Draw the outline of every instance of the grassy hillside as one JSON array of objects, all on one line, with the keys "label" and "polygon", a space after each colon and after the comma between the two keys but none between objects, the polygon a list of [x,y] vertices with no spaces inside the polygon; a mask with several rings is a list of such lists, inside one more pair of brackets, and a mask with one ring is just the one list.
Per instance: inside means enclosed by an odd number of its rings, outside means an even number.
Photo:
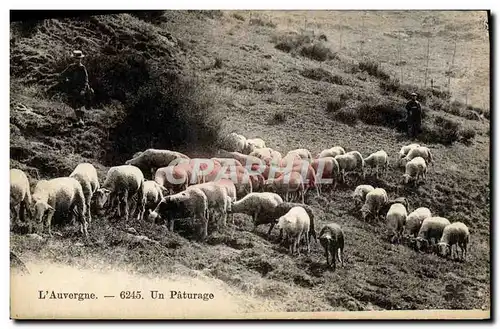
[{"label": "grassy hillside", "polygon": [[[88,20],[50,20],[28,26],[11,24],[11,166],[28,171],[33,185],[40,179],[68,175],[77,163],[87,161],[95,164],[103,181],[107,167],[125,162],[132,154],[147,147],[176,149],[193,156],[214,154],[218,137],[234,130],[250,138],[262,137],[269,146],[285,153],[290,149],[304,147],[314,153],[337,144],[366,155],[383,148],[391,157],[389,176],[378,179],[367,175],[366,183],[385,188],[391,197],[407,196],[411,210],[424,205],[437,215],[468,224],[472,234],[468,261],[462,263],[415,251],[406,246],[388,244],[383,223],[367,224],[356,216],[349,195],[360,180],[353,176],[347,184],[318,197],[309,194],[306,201],[317,212],[318,228],[331,221],[342,225],[346,236],[346,265],[334,272],[327,270],[321,245],[313,245],[311,255],[289,256],[286,249],[275,243],[277,231],[270,241],[266,238],[267,226],[252,234],[252,224],[247,216],[236,215],[236,225],[212,233],[204,244],[190,240],[189,224],[174,234],[147,222],[113,222],[102,216],[95,216],[89,231],[92,243],[83,243],[74,227],[60,228],[61,236],[40,240],[24,235],[21,229],[11,234],[11,249],[29,264],[30,260],[49,260],[83,268],[104,264],[138,273],[164,276],[191,273],[216,280],[261,303],[260,310],[307,311],[394,309],[489,309],[490,291],[490,128],[488,104],[483,101],[489,98],[489,45],[481,24],[486,13],[448,12],[366,12],[364,20],[357,12],[174,12],[137,16],[124,14]],[[418,141],[432,148],[436,163],[430,170],[426,184],[413,188],[398,188],[401,174],[394,161],[401,146],[410,142],[404,135],[404,105],[409,92],[418,91],[425,110],[424,131]],[[86,63],[98,96],[95,110],[87,114],[88,127],[75,129],[69,127],[71,112],[58,92],[46,92],[68,60],[66,55],[75,47],[87,52]],[[432,33],[429,67],[436,88],[423,87],[428,30]],[[445,62],[451,60],[455,40],[459,40],[448,94]],[[397,33],[404,33],[404,63],[397,63]],[[470,87],[467,106],[462,93]],[[482,120],[471,114],[473,110],[484,115]],[[406,78],[399,82],[401,64]]]}]

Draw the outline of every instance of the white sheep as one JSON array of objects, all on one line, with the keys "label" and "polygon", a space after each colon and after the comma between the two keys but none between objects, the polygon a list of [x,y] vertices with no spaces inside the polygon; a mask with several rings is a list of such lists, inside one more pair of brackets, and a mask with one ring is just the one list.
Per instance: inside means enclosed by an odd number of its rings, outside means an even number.
[{"label": "white sheep", "polygon": [[361,209],[362,218],[366,221],[369,215],[373,216],[375,220],[379,217],[380,211],[384,205],[388,202],[388,196],[385,190],[381,188],[375,188],[374,190],[366,194],[365,202]]},{"label": "white sheep", "polygon": [[449,220],[445,218],[441,217],[429,217],[423,221],[420,229],[416,239],[416,246],[417,250],[427,249],[430,243],[432,245],[438,242],[441,238],[445,227],[450,224]]},{"label": "white sheep", "polygon": [[310,251],[309,231],[310,227],[310,219],[306,211],[303,207],[299,206],[291,209],[284,215],[279,218],[276,227],[279,229],[283,229],[284,235],[289,239],[293,239],[289,249],[291,256],[296,252],[300,254],[299,244],[304,236],[308,254]]},{"label": "white sheep", "polygon": [[351,196],[354,200],[356,207],[360,204],[365,202],[367,194],[375,189],[372,185],[358,185],[355,189],[351,195]]},{"label": "white sheep", "polygon": [[269,192],[274,192],[280,195],[284,196],[286,202],[298,199],[300,197],[303,204],[304,204],[304,197],[305,191],[304,182],[301,173],[294,171],[290,171],[292,172],[285,173],[276,178],[267,180],[265,183],[265,190]]},{"label": "white sheep", "polygon": [[231,152],[221,149],[222,150],[218,150],[218,157],[231,158],[238,160],[244,167],[248,169],[250,167],[254,164],[258,165],[262,165],[263,164],[263,160],[258,158],[258,157],[248,155],[238,152]]},{"label": "white sheep", "polygon": [[253,192],[248,194],[241,199],[231,204],[231,213],[242,213],[252,217],[254,225],[254,232],[258,225],[265,224],[271,224],[268,234],[269,236],[275,223],[274,210],[279,204],[283,203],[283,199],[276,193],[264,192]]},{"label": "white sheep", "polygon": [[94,194],[100,187],[97,172],[95,168],[92,164],[88,163],[79,163],[73,171],[69,176],[70,177],[75,178],[81,185],[85,197],[87,211],[88,221],[90,225],[92,220],[91,213],[91,201]]},{"label": "white sheep", "polygon": [[[187,190],[194,188],[199,189],[205,193],[207,199],[209,210],[212,210],[218,212],[222,219],[222,225],[224,228],[227,224],[228,196],[227,189],[224,183],[219,184],[219,180],[214,182],[210,182],[188,186]],[[212,217],[209,213],[208,220]]]},{"label": "white sheep", "polygon": [[408,184],[411,181],[413,181],[415,187],[416,186],[420,178],[424,180],[426,179],[427,166],[425,160],[421,157],[414,158],[406,164],[405,173],[402,177],[404,184]]},{"label": "white sheep", "polygon": [[135,166],[144,170],[149,170],[151,173],[152,179],[154,179],[154,175],[157,169],[162,167],[166,167],[171,165],[172,161],[179,159],[190,159],[187,155],[176,151],[157,149],[150,148],[140,153],[138,156],[128,160],[124,163],[127,165],[131,165]]},{"label": "white sheep", "polygon": [[155,209],[158,204],[162,199],[164,195],[168,193],[168,190],[156,182],[151,180],[146,180],[144,183],[144,197],[145,211],[148,211],[152,209]]},{"label": "white sheep", "polygon": [[347,173],[358,169],[362,172],[363,178],[365,177],[364,168],[364,160],[359,152],[354,151],[343,154],[335,156],[335,160],[338,162],[342,178],[342,182],[345,182],[345,178]]},{"label": "white sheep", "polygon": [[399,158],[401,159],[405,157],[411,149],[415,148],[420,147],[420,144],[414,143],[412,144],[406,145],[402,146],[402,147],[399,152]]},{"label": "white sheep", "polygon": [[386,220],[388,229],[388,235],[391,243],[395,242],[400,243],[403,235],[404,230],[407,217],[407,211],[404,205],[399,203],[394,203],[389,209],[386,216]]},{"label": "white sheep", "polygon": [[266,145],[264,140],[260,138],[255,138],[251,139],[246,139],[246,146],[245,151],[246,154],[250,154],[252,152],[257,149],[266,148]]},{"label": "white sheep", "polygon": [[333,157],[333,158],[338,155],[344,154],[346,153],[344,149],[345,148],[343,148],[339,146],[334,146],[334,147],[327,149],[321,151],[316,157],[317,158]]},{"label": "white sheep", "polygon": [[108,209],[112,210],[114,206],[114,201],[118,201],[117,208],[118,216],[121,216],[121,205],[123,201],[125,218],[129,220],[129,206],[131,201],[134,201],[134,210],[131,212],[133,217],[137,212],[137,219],[142,218],[145,210],[144,206],[144,177],[142,172],[138,167],[131,165],[121,165],[119,166],[112,167],[108,170],[104,184],[95,193],[98,207],[102,209],[108,200],[110,200]]},{"label": "white sheep", "polygon": [[[234,226],[234,214],[231,213],[231,203],[237,201],[237,188],[235,184],[232,180],[228,179],[221,179],[217,181],[217,184],[226,188],[227,193],[226,212],[230,214],[231,222]],[[250,187],[251,189],[251,184]]]},{"label": "white sheep", "polygon": [[174,231],[174,223],[175,219],[193,217],[196,219],[201,220],[202,223],[199,234],[201,239],[205,239],[208,235],[207,231],[208,227],[208,201],[204,192],[197,188],[191,187],[190,189],[171,195],[164,197],[153,211],[149,211],[148,220],[159,224],[161,220],[165,220],[170,231]]},{"label": "white sheep", "polygon": [[431,152],[429,148],[421,146],[417,146],[419,147],[412,148],[408,153],[405,158],[403,158],[405,162],[411,161],[413,159],[417,157],[420,157],[424,159],[427,165],[429,165],[433,163],[433,157]]},{"label": "white sheep", "polygon": [[[332,266],[335,271],[336,268],[336,259],[344,266],[343,256],[344,250],[344,232],[338,224],[334,223],[331,223],[324,226],[320,232],[319,237],[320,242],[325,252],[326,261],[328,266]],[[332,259],[330,263],[329,257],[329,253]]]},{"label": "white sheep", "polygon": [[454,222],[444,228],[442,236],[438,244],[439,252],[440,255],[445,257],[450,256],[454,260],[453,249],[454,244],[455,246],[455,252],[458,257],[458,246],[461,250],[461,255],[459,258],[464,261],[466,260],[467,252],[467,246],[469,242],[470,236],[469,229],[464,223],[460,222]]},{"label": "white sheep", "polygon": [[285,158],[292,155],[295,155],[299,157],[303,160],[305,160],[311,162],[312,160],[312,156],[310,151],[306,149],[302,148],[297,149],[291,150],[286,154]]},{"label": "white sheep", "polygon": [[[16,169],[10,169],[10,209],[13,216],[14,223],[17,223],[18,219],[23,222],[25,222],[25,212],[27,213],[30,220],[32,216],[31,207],[32,203],[32,199],[30,189],[30,184],[27,176],[22,170]],[[29,229],[31,232],[31,223]]]},{"label": "white sheep", "polygon": [[388,164],[388,155],[384,150],[380,150],[371,154],[366,158],[364,160],[365,165],[371,168],[375,168],[376,172],[376,176],[378,179],[379,175],[379,168],[381,168],[385,174],[387,172]]},{"label": "white sheep", "polygon": [[247,146],[247,140],[245,136],[232,132],[227,135],[224,139],[223,143],[224,143],[223,147],[228,150],[231,151],[243,153],[246,150]]},{"label": "white sheep", "polygon": [[[271,224],[268,234],[269,236],[278,219],[278,218],[284,215],[294,207],[300,206],[305,209],[310,219],[310,223],[309,236],[314,238],[315,242],[317,241],[317,237],[315,229],[315,216],[311,206],[304,204],[289,202],[284,202],[277,205],[274,209],[272,216],[276,218],[276,222],[272,223]],[[283,231],[281,229],[279,239],[281,240],[283,235]]]},{"label": "white sheep", "polygon": [[421,207],[416,209],[407,216],[405,227],[405,235],[407,234],[415,239],[417,237],[423,221],[427,218],[432,217],[431,211],[425,207]]},{"label": "white sheep", "polygon": [[218,157],[214,157],[210,159],[219,162],[222,166],[226,166],[228,167],[232,166],[243,167],[243,166],[240,161],[237,160],[233,158],[226,158]]},{"label": "white sheep", "polygon": [[[40,180],[35,187],[32,197],[34,202],[34,217],[40,223],[45,218],[45,225],[48,230],[48,234],[52,237],[51,225],[52,217],[56,214],[66,216],[66,221],[70,221],[73,217],[71,213],[75,213],[80,224],[80,231],[86,237],[88,237],[86,213],[86,201],[81,184],[76,179],[69,177],[62,177],[49,180]],[[44,227],[42,223],[42,232]]]},{"label": "white sheep", "polygon": [[332,157],[321,157],[323,158],[312,159],[311,166],[314,170],[316,174],[316,182],[318,187],[319,193],[321,193],[322,185],[331,179],[331,184],[332,188],[336,188],[338,178],[340,173],[339,163]]}]

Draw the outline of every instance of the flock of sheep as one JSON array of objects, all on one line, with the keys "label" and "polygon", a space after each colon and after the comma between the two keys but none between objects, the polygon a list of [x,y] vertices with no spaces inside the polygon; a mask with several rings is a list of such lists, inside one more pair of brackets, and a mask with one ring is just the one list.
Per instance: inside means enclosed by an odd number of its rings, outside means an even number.
[{"label": "flock of sheep", "polygon": [[[359,151],[346,152],[342,147],[336,146],[322,151],[313,158],[308,149],[291,150],[283,157],[280,152],[267,147],[263,139],[248,139],[239,134],[231,133],[225,137],[216,158],[190,158],[182,153],[168,150],[150,149],[137,153],[123,165],[114,166],[109,169],[103,184],[99,183],[97,172],[93,165],[88,163],[80,163],[69,176],[38,181],[32,194],[27,175],[19,169],[11,169],[11,186],[10,207],[15,221],[25,221],[27,212],[30,232],[33,221],[45,226],[51,236],[51,219],[56,213],[69,223],[76,219],[84,236],[88,238],[88,227],[91,223],[91,202],[95,203],[97,209],[107,211],[109,215],[166,224],[169,230],[174,231],[174,221],[192,218],[199,222],[199,239],[207,238],[209,221],[225,228],[229,216],[234,226],[233,213],[240,213],[251,216],[255,228],[262,224],[270,224],[268,237],[276,226],[280,231],[280,241],[288,241],[290,254],[299,253],[303,245],[309,254],[311,239],[319,240],[325,251],[327,263],[335,268],[337,260],[343,264],[344,234],[341,227],[334,223],[327,224],[316,234],[314,210],[303,201],[306,194],[310,189],[319,196],[325,188],[334,189],[339,181],[345,182],[348,174],[358,172],[364,180],[366,168],[372,169],[377,177],[388,170],[388,155],[383,149],[364,158]],[[453,245],[458,256],[458,245],[461,250],[461,258],[465,261],[469,236],[468,226],[459,222],[451,223],[445,218],[432,216],[429,208],[421,207],[408,214],[408,201],[404,198],[389,199],[385,189],[359,184],[351,194],[365,221],[377,219],[384,216],[391,243],[401,243],[402,238],[408,238],[417,250],[433,250],[444,256],[453,256]],[[408,185],[426,179],[427,166],[433,163],[432,155],[428,147],[413,144],[401,147],[397,160],[406,167],[401,182]],[[144,178],[144,172],[152,174],[152,180]]]}]

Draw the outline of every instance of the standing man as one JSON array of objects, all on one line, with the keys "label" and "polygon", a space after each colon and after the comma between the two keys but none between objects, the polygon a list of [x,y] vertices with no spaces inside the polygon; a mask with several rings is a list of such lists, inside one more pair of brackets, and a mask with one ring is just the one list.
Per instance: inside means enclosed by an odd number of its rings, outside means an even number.
[{"label": "standing man", "polygon": [[72,56],[75,62],[69,65],[61,74],[64,82],[68,84],[68,89],[69,93],[68,97],[69,105],[74,109],[77,121],[76,126],[83,126],[84,124],[83,118],[85,113],[81,108],[90,109],[92,97],[94,93],[93,89],[89,85],[88,73],[85,67],[82,63],[82,59],[85,57],[81,50],[74,50]]},{"label": "standing man", "polygon": [[408,135],[415,138],[417,134],[421,132],[421,127],[422,111],[420,103],[417,100],[417,94],[413,92],[411,95],[411,99],[406,105],[407,115]]}]

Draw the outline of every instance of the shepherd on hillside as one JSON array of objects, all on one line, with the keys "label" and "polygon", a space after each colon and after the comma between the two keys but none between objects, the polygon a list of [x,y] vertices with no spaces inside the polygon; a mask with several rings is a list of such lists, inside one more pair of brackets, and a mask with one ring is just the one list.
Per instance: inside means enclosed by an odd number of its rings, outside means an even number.
[{"label": "shepherd on hillside", "polygon": [[408,136],[412,137],[416,137],[421,131],[422,111],[420,103],[417,100],[417,94],[413,92],[411,95],[411,99],[406,105],[407,114]]},{"label": "shepherd on hillside", "polygon": [[91,102],[94,92],[89,83],[88,72],[81,60],[85,57],[81,50],[74,50],[72,57],[74,58],[75,62],[71,64],[61,73],[61,77],[64,83],[68,84],[67,86],[68,94],[68,104],[74,109],[77,121],[76,126],[83,126],[84,124],[83,118],[85,113],[82,109],[82,107],[86,110],[91,108]]}]

